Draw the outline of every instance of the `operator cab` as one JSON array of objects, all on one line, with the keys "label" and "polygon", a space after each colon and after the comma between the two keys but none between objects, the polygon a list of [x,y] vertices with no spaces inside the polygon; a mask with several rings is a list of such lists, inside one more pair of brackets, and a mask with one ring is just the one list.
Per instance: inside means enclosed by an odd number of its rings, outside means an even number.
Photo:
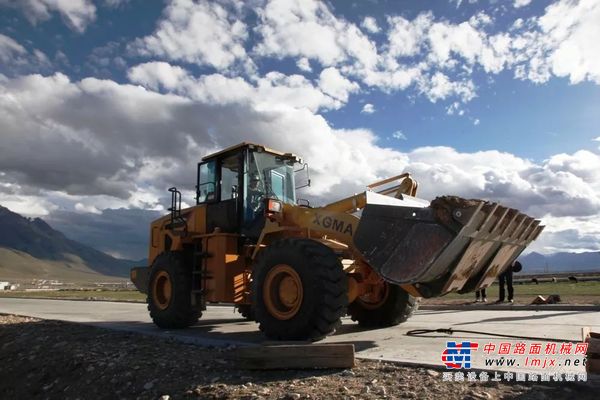
[{"label": "operator cab", "polygon": [[242,143],[214,154],[204,157],[198,165],[196,201],[198,205],[205,204],[207,208],[206,216],[207,232],[211,232],[218,226],[222,232],[239,233],[251,238],[257,238],[265,222],[265,209],[268,199],[278,200],[282,203],[296,204],[296,190],[294,176],[294,166],[301,163],[301,159],[290,153],[281,153],[253,143]]}]

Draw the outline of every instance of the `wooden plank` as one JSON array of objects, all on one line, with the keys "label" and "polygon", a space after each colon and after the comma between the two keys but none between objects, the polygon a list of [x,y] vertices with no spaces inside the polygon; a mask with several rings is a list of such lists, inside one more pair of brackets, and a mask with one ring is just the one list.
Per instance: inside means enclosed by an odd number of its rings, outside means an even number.
[{"label": "wooden plank", "polygon": [[253,347],[237,349],[234,356],[238,367],[249,369],[313,369],[336,368],[351,368],[355,365],[354,360],[354,344],[339,344],[333,343],[331,344],[282,345]]},{"label": "wooden plank", "polygon": [[582,327],[582,342],[585,342],[590,335],[590,327]]},{"label": "wooden plank", "polygon": [[591,332],[590,327],[582,327],[582,337],[583,341],[588,343],[588,347],[587,352],[588,358],[596,358],[600,359],[600,334],[595,332]]}]

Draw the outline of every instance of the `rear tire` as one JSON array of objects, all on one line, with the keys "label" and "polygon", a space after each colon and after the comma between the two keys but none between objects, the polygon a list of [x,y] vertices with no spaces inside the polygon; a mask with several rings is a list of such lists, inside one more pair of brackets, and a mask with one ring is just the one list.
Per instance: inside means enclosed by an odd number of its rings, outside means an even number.
[{"label": "rear tire", "polygon": [[279,340],[318,340],[332,333],[341,323],[340,318],[345,314],[347,305],[347,279],[340,261],[330,248],[321,243],[308,239],[293,239],[278,240],[262,250],[253,272],[253,301],[256,320],[259,324],[260,329],[267,337]]},{"label": "rear tire", "polygon": [[147,302],[150,315],[154,323],[161,328],[168,329],[179,329],[188,327],[195,324],[201,316],[201,312],[193,307],[191,303],[191,271],[186,266],[184,253],[176,252],[167,252],[158,256],[153,263],[149,278],[149,282]]},{"label": "rear tire", "polygon": [[348,313],[353,321],[357,321],[362,327],[385,327],[394,326],[406,321],[418,308],[418,299],[410,295],[398,286],[385,282],[387,292],[387,296],[383,302],[376,307],[364,302],[359,298],[349,305],[348,309]]}]

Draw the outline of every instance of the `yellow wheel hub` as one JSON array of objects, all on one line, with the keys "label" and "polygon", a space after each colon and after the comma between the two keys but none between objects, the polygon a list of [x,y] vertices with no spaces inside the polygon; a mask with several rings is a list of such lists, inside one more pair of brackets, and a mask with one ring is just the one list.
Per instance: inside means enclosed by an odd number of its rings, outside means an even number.
[{"label": "yellow wheel hub", "polygon": [[166,309],[169,305],[171,300],[172,294],[172,282],[169,274],[165,271],[160,271],[156,276],[152,283],[152,287],[153,301],[155,305],[158,309],[162,310]]},{"label": "yellow wheel hub", "polygon": [[303,289],[302,282],[299,275],[290,265],[280,264],[273,267],[268,273],[263,285],[263,300],[268,312],[274,317],[280,320],[288,320],[295,316],[299,310],[301,306],[303,298]]},{"label": "yellow wheel hub", "polygon": [[378,284],[373,286],[369,292],[359,297],[360,302],[364,308],[373,310],[379,308],[385,303],[388,298],[389,294],[389,284],[385,282],[381,282]]}]

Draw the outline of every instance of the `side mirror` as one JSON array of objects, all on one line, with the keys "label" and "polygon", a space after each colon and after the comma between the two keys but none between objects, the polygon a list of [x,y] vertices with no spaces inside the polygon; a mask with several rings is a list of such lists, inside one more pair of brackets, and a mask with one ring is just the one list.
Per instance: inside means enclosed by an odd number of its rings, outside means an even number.
[{"label": "side mirror", "polygon": [[302,188],[311,186],[311,179],[310,179],[308,163],[304,163],[301,169],[295,170],[294,169],[294,173],[298,173],[304,171],[305,169],[306,173],[306,184],[295,187],[296,190]]}]

